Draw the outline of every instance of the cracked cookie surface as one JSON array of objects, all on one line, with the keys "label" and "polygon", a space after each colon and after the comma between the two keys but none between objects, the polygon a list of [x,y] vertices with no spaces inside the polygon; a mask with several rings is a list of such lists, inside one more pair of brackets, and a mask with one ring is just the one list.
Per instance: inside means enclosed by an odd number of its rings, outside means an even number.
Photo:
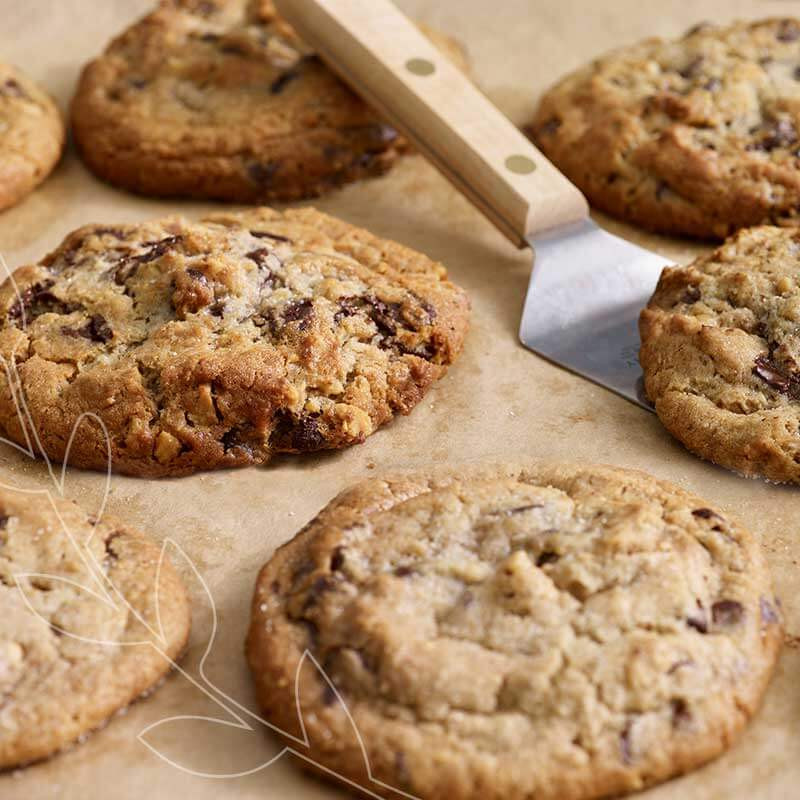
[{"label": "cracked cookie surface", "polygon": [[797,222],[800,205],[800,19],[772,19],[758,22],[739,22],[727,27],[700,24],[676,41],[652,39],[612,52],[562,80],[545,94],[528,130],[545,154],[581,189],[596,208],[655,231],[721,239],[738,228],[766,223]]},{"label": "cracked cookie surface", "polygon": [[[279,212],[263,208],[246,212],[212,215],[197,223],[174,217],[136,225],[88,226],[77,230],[39,264],[21,268],[0,289],[0,355],[16,369],[0,373],[0,425],[13,440],[25,445],[27,431],[33,426],[48,457],[77,466],[106,470],[109,458],[103,426],[110,437],[111,464],[115,471],[144,476],[179,475],[202,469],[265,463],[273,453],[314,451],[357,444],[398,413],[407,414],[460,351],[470,310],[464,293],[446,280],[445,268],[418,253],[310,209]],[[21,414],[22,397],[30,417]],[[83,419],[70,445],[73,429]]]},{"label": "cracked cookie surface", "polygon": [[[343,493],[272,557],[257,579],[246,651],[266,718],[286,732],[298,734],[294,687],[310,742],[309,755],[340,775],[373,789],[342,702],[349,712],[365,746],[373,776],[391,787],[428,799],[581,800],[634,790],[696,767],[724,751],[756,710],[773,668],[781,640],[780,612],[760,548],[749,533],[696,497],[642,473],[605,467],[558,465],[509,465],[371,480]],[[336,691],[302,655],[308,649]]]},{"label": "cracked cookie surface", "polygon": [[0,486],[0,722],[0,768],[16,766],[50,756],[106,722],[109,717],[158,684],[185,647],[190,627],[189,605],[184,586],[168,559],[159,565],[161,549],[147,537],[108,517],[98,521],[73,503],[50,498],[45,492],[23,492]]},{"label": "cracked cookie surface", "polygon": [[[72,107],[73,131],[85,162],[97,175],[121,187],[144,194],[250,202],[282,201],[314,196],[345,183],[387,171],[406,148],[405,143],[313,55],[275,11],[271,0],[167,0],[116,38],[102,55],[85,68]],[[460,48],[448,38],[424,31],[454,62],[464,65]]]},{"label": "cracked cookie surface", "polygon": [[665,269],[653,296],[640,318],[641,348],[640,357],[645,379],[645,389],[663,423],[691,452],[747,476],[762,476],[774,481],[800,483],[800,286],[798,279],[800,236],[795,228],[761,227],[741,231],[712,253],[699,258],[685,267]]},{"label": "cracked cookie surface", "polygon": [[0,62],[0,210],[14,205],[27,195],[48,176],[59,159],[64,145],[65,132],[60,113],[51,98],[39,87],[14,67]]}]

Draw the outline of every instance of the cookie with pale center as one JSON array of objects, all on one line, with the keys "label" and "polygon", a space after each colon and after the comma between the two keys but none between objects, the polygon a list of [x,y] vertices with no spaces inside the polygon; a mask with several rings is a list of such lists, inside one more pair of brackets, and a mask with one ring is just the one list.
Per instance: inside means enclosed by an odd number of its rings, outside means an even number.
[{"label": "cookie with pale center", "polygon": [[689,493],[643,473],[598,466],[530,464],[465,468],[368,480],[344,492],[269,560],[258,577],[246,650],[262,710],[273,726],[310,742],[300,753],[319,770],[382,794],[386,786],[420,798],[582,800],[637,790],[700,766],[728,748],[758,708],[773,669],[781,641],[780,613],[763,556],[754,538],[723,511]]}]

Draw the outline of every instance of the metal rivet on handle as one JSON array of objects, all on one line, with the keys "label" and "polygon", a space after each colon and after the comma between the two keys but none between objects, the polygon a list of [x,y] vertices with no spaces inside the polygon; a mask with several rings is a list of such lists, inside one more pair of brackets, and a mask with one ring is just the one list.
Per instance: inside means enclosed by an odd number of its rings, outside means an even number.
[{"label": "metal rivet on handle", "polygon": [[529,158],[523,155],[511,155],[505,161],[505,165],[507,169],[514,173],[523,175],[533,173],[536,168],[535,162]]},{"label": "metal rivet on handle", "polygon": [[430,60],[419,58],[412,58],[406,62],[405,66],[412,74],[420,76],[429,76],[435,72],[435,66]]}]

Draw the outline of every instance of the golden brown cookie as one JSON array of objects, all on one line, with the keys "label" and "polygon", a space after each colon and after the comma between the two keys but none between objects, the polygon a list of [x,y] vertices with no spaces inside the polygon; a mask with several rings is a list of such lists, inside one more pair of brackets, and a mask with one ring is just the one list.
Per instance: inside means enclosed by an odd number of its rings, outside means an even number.
[{"label": "golden brown cookie", "polygon": [[64,145],[65,132],[60,113],[51,98],[39,87],[14,67],[0,62],[0,211],[15,204],[28,194],[48,176],[59,159]]},{"label": "golden brown cookie", "polygon": [[544,95],[529,131],[546,155],[584,192],[594,207],[652,230],[701,237],[723,237],[741,227],[772,222],[799,221],[800,196],[800,19],[772,19],[756,22],[738,22],[725,27],[703,24],[691,29],[684,37],[671,41],[652,39],[614,51],[562,80]]},{"label": "golden brown cookie", "polygon": [[49,495],[0,487],[0,764],[0,769],[23,764],[54,754],[107,721],[113,714],[156,686],[186,646],[190,624],[189,602],[182,581],[156,544],[142,534],[110,518],[97,521],[73,503],[50,499]]},{"label": "golden brown cookie", "polygon": [[765,561],[753,537],[725,515],[693,495],[642,473],[597,466],[509,465],[369,480],[340,495],[289,543],[280,548],[258,576],[246,651],[266,719],[296,736],[300,711],[310,746],[301,752],[332,772],[383,794],[370,779],[348,710],[376,781],[426,800],[582,800],[636,790],[697,767],[727,749],[759,705],[781,645],[781,625]]},{"label": "golden brown cookie", "polygon": [[398,413],[407,414],[459,353],[468,323],[469,305],[464,293],[446,279],[445,267],[418,253],[310,209],[279,212],[264,208],[242,213],[216,214],[196,223],[173,217],[136,225],[88,226],[77,230],[39,264],[21,268],[0,287],[0,356],[16,366],[16,378],[0,370],[0,425],[15,442],[26,443],[25,422],[17,407],[22,396],[47,456],[63,461],[74,425],[88,413],[72,443],[70,465],[106,470],[108,432],[113,470],[141,476],[180,475],[203,469],[265,463],[273,453],[314,451],[357,444]]},{"label": "golden brown cookie", "polygon": [[713,253],[700,257],[686,267],[666,269],[640,321],[642,345],[640,359],[644,371],[646,392],[665,426],[692,452],[746,476],[762,476],[778,482],[800,482],[800,340],[797,329],[800,318],[800,290],[797,267],[800,239],[797,229],[762,227],[740,231]]},{"label": "golden brown cookie", "polygon": [[[270,0],[164,0],[156,9],[116,38],[105,53],[86,67],[73,102],[72,123],[77,143],[87,165],[99,176],[120,187],[148,195],[189,197],[246,202],[283,201],[315,196],[344,183],[387,171],[407,145],[314,56],[277,14]],[[426,31],[454,61],[464,63],[460,50],[451,40]]]}]

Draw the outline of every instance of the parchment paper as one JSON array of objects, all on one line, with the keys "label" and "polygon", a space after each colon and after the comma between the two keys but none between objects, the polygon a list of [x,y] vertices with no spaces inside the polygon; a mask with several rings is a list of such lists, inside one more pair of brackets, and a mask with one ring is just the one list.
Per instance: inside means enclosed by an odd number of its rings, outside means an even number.
[{"label": "parchment paper", "polygon": [[[516,334],[531,263],[530,253],[516,251],[433,170],[416,155],[384,178],[349,187],[315,203],[324,210],[419,249],[444,262],[474,301],[473,323],[462,358],[409,417],[398,420],[359,446],[337,454],[279,460],[265,467],[156,482],[113,477],[108,509],[160,539],[170,536],[180,543],[209,587],[219,619],[206,670],[209,682],[244,707],[255,708],[242,650],[253,583],[260,565],[341,489],[364,476],[462,460],[538,457],[599,461],[643,469],[687,487],[740,518],[763,541],[785,607],[788,632],[800,633],[800,490],[745,480],[692,457],[664,431],[654,416],[539,359],[518,345]],[[72,751],[27,769],[0,775],[1,800],[93,800],[189,797],[193,800],[344,797],[343,791],[301,774],[286,756],[265,767],[284,744],[266,732],[191,720],[154,730],[151,744],[183,770],[158,757],[136,737],[147,726],[177,714],[233,720],[222,707],[182,675],[172,675],[159,690]],[[458,37],[468,48],[477,82],[513,120],[521,123],[533,108],[539,92],[562,74],[607,49],[652,34],[673,36],[699,21],[800,13],[800,2],[774,0],[400,0],[405,11]],[[648,792],[651,798],[789,798],[800,793],[800,652],[790,635],[763,709],[731,752],[701,770]],[[16,63],[49,88],[65,109],[82,64],[149,5],[149,0],[0,0],[0,58]],[[40,257],[72,229],[87,222],[129,222],[177,211],[196,216],[215,206],[139,199],[101,184],[86,171],[71,148],[52,178],[21,205],[0,215],[0,250],[12,268]],[[198,681],[198,663],[211,637],[212,614],[202,586],[186,564],[180,564],[195,599],[194,628],[184,669]],[[21,486],[55,489],[43,465],[0,447],[0,481]],[[614,230],[678,260],[689,259],[699,248],[685,242],[648,236],[602,218]],[[100,503],[103,477],[70,470],[64,491],[88,508]],[[186,771],[247,774],[212,780]]]}]

